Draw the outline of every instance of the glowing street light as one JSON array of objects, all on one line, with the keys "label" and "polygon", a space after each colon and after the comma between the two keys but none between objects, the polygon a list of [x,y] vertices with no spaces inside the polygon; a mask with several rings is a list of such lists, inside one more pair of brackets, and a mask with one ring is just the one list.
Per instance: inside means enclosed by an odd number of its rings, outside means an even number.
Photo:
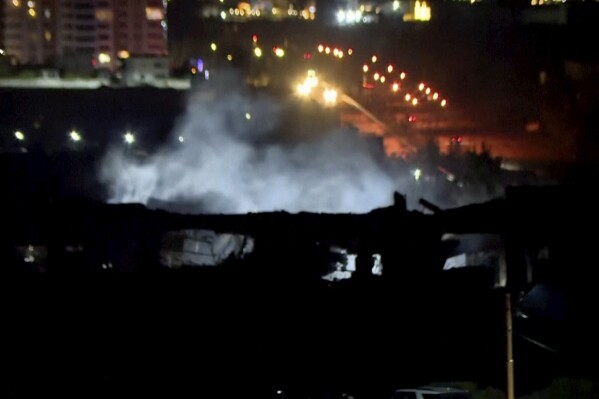
[{"label": "glowing street light", "polygon": [[135,136],[133,133],[129,132],[128,132],[124,134],[124,140],[127,145],[132,145],[135,141]]},{"label": "glowing street light", "polygon": [[414,106],[418,105],[418,100],[417,98],[413,98],[412,101],[412,105]]},{"label": "glowing street light", "polygon": [[246,120],[251,120],[252,117],[250,113],[248,112],[246,112],[245,115]]},{"label": "glowing street light", "polygon": [[419,91],[423,91],[425,86],[424,83],[420,83],[418,87]]},{"label": "glowing street light", "polygon": [[331,50],[330,47],[327,46],[325,49],[325,52],[327,55],[330,54]]},{"label": "glowing street light", "polygon": [[75,130],[72,130],[69,134],[69,138],[74,142],[80,142],[82,138],[80,134],[80,133]]},{"label": "glowing street light", "polygon": [[347,53],[350,57],[353,53],[353,50],[354,49],[350,48],[347,50]]},{"label": "glowing street light", "polygon": [[14,133],[16,139],[19,141],[24,141],[25,137],[24,133],[18,130]]},{"label": "glowing street light", "polygon": [[414,179],[417,181],[419,181],[422,175],[422,173],[421,169],[415,169],[413,173]]},{"label": "glowing street light", "polygon": [[374,73],[373,77],[375,81],[378,81],[380,77],[380,75],[377,71],[377,73]]},{"label": "glowing street light", "polygon": [[210,47],[213,52],[217,50],[217,46],[216,43],[212,42],[210,46]]},{"label": "glowing street light", "polygon": [[338,58],[341,59],[344,57],[344,53],[341,49],[338,53]]},{"label": "glowing street light", "polygon": [[333,105],[336,103],[337,99],[337,91],[333,89],[325,89],[323,93],[323,96],[325,104],[329,105]]},{"label": "glowing street light", "polygon": [[392,73],[394,69],[392,65],[388,65],[387,69],[388,73]]},{"label": "glowing street light", "polygon": [[378,56],[374,55],[371,57],[371,62],[374,63],[376,63],[378,58],[376,57]]},{"label": "glowing street light", "polygon": [[262,50],[258,47],[257,46],[254,50],[254,55],[258,58],[260,58],[262,55]]},{"label": "glowing street light", "polygon": [[384,75],[380,77],[380,82],[383,83],[386,81],[386,77]]},{"label": "glowing street light", "polygon": [[445,107],[447,104],[447,102],[444,98],[441,102],[441,107]]},{"label": "glowing street light", "polygon": [[183,136],[179,136],[178,139],[179,142],[182,143],[184,142],[184,138]]},{"label": "glowing street light", "polygon": [[433,100],[437,101],[435,100],[437,100],[439,96],[437,92],[436,91],[433,95]]},{"label": "glowing street light", "polygon": [[401,72],[400,75],[400,79],[403,80],[405,79],[406,75],[406,73],[405,72]]},{"label": "glowing street light", "polygon": [[406,94],[405,96],[405,100],[408,101],[412,100],[411,99],[411,95],[410,94]]},{"label": "glowing street light", "polygon": [[227,57],[226,57],[229,62],[231,62],[233,60],[233,56],[230,54],[228,54]]},{"label": "glowing street light", "polygon": [[362,69],[364,73],[367,73],[369,69],[368,67],[369,66],[365,64]]},{"label": "glowing street light", "polygon": [[338,56],[339,52],[340,51],[336,48],[334,48],[333,53],[334,56]]},{"label": "glowing street light", "polygon": [[318,44],[318,52],[321,53],[324,51],[324,47],[321,43],[319,46]]},{"label": "glowing street light", "polygon": [[397,92],[399,89],[399,84],[395,82],[395,83],[392,84],[392,90],[393,92]]},{"label": "glowing street light", "polygon": [[425,92],[428,96],[431,92],[431,89],[430,88],[426,88]]}]

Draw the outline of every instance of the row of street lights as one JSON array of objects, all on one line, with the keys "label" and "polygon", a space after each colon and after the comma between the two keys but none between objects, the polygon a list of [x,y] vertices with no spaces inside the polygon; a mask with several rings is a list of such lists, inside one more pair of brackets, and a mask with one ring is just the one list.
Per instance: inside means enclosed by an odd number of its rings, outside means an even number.
[{"label": "row of street lights", "polygon": [[[83,138],[81,134],[76,130],[71,130],[68,134],[69,140],[75,143],[81,142]],[[123,140],[127,145],[131,145],[135,143],[136,139],[135,134],[129,131],[127,131],[123,136]],[[14,133],[15,140],[22,142],[26,140],[26,136],[24,132],[20,130],[16,130]]]}]

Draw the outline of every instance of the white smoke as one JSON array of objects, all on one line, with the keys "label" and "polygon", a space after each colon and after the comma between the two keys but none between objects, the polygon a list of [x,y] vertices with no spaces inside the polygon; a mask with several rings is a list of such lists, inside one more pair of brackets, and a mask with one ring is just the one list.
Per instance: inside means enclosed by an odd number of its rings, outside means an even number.
[{"label": "white smoke", "polygon": [[192,211],[210,213],[239,213],[282,210],[293,212],[305,211],[318,212],[366,212],[375,208],[389,205],[397,183],[387,171],[384,151],[380,146],[352,131],[340,129],[328,134],[315,135],[306,131],[307,140],[288,140],[289,132],[297,127],[281,122],[282,112],[275,100],[236,89],[231,89],[232,82],[223,87],[222,83],[190,94],[186,112],[171,134],[170,141],[154,154],[142,160],[130,156],[122,149],[112,149],[103,161],[100,178],[108,185],[111,195],[111,202],[148,204],[152,200],[199,204]]}]

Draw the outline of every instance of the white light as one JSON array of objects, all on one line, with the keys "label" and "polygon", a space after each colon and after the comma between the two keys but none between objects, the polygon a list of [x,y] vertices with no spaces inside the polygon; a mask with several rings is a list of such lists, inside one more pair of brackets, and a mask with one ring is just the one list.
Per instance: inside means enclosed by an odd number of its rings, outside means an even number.
[{"label": "white light", "polygon": [[444,98],[441,102],[441,107],[445,107],[447,104],[447,102]]},{"label": "white light", "polygon": [[100,64],[107,64],[111,62],[111,57],[109,54],[105,53],[100,53],[98,56],[98,60]]},{"label": "white light", "polygon": [[133,133],[129,132],[127,132],[124,136],[124,140],[126,144],[130,145],[134,143],[135,141],[135,136]]},{"label": "white light", "polygon": [[179,142],[182,143],[184,142],[184,140],[183,136],[179,136],[178,139]]},{"label": "white light", "polygon": [[392,4],[393,4],[393,11],[397,11],[400,7],[400,4],[398,0],[394,0]]},{"label": "white light", "polygon": [[210,47],[212,51],[216,51],[217,49],[217,47],[216,43],[212,42],[210,46]]},{"label": "white light", "polygon": [[413,174],[414,178],[416,181],[420,180],[420,179],[422,175],[422,171],[419,169],[415,169],[417,170],[414,170]]},{"label": "white light", "polygon": [[262,50],[258,47],[257,46],[254,50],[254,53],[257,58],[260,58],[262,55]]},{"label": "white light", "polygon": [[74,142],[78,142],[82,140],[81,134],[74,130],[69,133],[69,135],[70,139]]},{"label": "white light", "polygon": [[337,13],[336,17],[338,22],[340,23],[344,23],[345,21],[346,15],[344,10],[339,10]]},{"label": "white light", "polygon": [[0,49],[0,55],[5,55],[5,51],[2,49]]},{"label": "white light", "polygon": [[406,75],[406,74],[405,72],[401,72],[400,77],[401,80],[405,79]]},{"label": "white light", "polygon": [[246,112],[245,114],[245,118],[248,120],[251,120],[252,117],[251,114]]},{"label": "white light", "polygon": [[25,134],[20,131],[16,131],[14,134],[16,139],[20,141],[23,141],[25,138]]},{"label": "white light", "polygon": [[226,57],[229,62],[230,62],[234,59],[233,58],[231,54],[228,54],[227,57]]},{"label": "white light", "polygon": [[33,8],[35,5],[33,1],[29,1],[28,0],[27,5],[29,8]]},{"label": "white light", "polygon": [[336,103],[337,99],[337,91],[333,89],[325,89],[323,93],[323,97],[326,105],[333,105]]},{"label": "white light", "polygon": [[221,17],[221,19],[225,20],[227,16],[226,12],[225,11],[221,11],[220,15]]}]

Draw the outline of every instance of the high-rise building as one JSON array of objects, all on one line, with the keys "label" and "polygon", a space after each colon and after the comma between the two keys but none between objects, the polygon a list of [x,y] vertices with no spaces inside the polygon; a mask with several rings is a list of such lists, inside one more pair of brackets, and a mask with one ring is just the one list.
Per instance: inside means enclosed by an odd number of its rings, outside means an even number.
[{"label": "high-rise building", "polygon": [[21,64],[37,64],[54,63],[60,66],[81,62],[99,68],[114,69],[118,58],[127,58],[132,55],[155,56],[165,56],[167,52],[166,27],[166,1],[160,0],[40,0],[34,1],[12,0],[4,0],[5,24],[5,51]]},{"label": "high-rise building", "polygon": [[51,62],[55,53],[53,12],[56,0],[41,0],[35,1],[13,0],[4,0],[3,9],[3,29],[4,51],[22,64],[43,64]]}]

